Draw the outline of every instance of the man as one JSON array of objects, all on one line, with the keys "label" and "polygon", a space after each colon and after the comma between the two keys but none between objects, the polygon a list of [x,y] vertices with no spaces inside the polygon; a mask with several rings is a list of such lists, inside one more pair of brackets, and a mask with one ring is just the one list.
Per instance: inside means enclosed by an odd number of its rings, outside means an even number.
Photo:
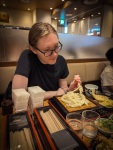
[{"label": "man", "polygon": [[29,42],[29,49],[23,51],[19,58],[12,84],[12,89],[16,89],[23,88],[27,90],[27,87],[34,86],[40,86],[43,90],[47,91],[46,92],[44,96],[44,99],[48,99],[54,97],[52,96],[57,96],[65,94],[67,91],[74,90],[80,82],[81,82],[80,77],[75,78],[73,84],[71,84],[68,88],[67,83],[66,79],[69,73],[67,66],[67,64],[64,58],[64,57],[59,55],[59,51],[61,50],[63,45],[59,42],[58,34],[57,33],[55,29],[49,24],[40,22],[41,23],[35,23],[31,28],[29,32],[29,38],[28,36]]}]

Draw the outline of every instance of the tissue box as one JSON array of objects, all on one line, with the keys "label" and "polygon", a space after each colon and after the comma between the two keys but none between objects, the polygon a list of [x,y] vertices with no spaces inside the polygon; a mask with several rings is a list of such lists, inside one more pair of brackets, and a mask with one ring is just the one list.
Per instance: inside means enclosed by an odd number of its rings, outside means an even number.
[{"label": "tissue box", "polygon": [[46,92],[38,86],[34,86],[32,87],[28,87],[28,92],[30,93],[29,106],[32,110],[33,112],[33,108],[43,107],[44,93]]},{"label": "tissue box", "polygon": [[30,97],[31,97],[35,100],[39,97],[43,97],[43,96],[45,92],[45,91],[38,86],[34,86],[32,87],[28,87],[28,92],[30,93]]},{"label": "tissue box", "polygon": [[27,110],[28,102],[30,94],[24,89],[16,89],[12,90],[12,98],[14,103],[14,107],[16,110],[16,112],[20,111]]}]

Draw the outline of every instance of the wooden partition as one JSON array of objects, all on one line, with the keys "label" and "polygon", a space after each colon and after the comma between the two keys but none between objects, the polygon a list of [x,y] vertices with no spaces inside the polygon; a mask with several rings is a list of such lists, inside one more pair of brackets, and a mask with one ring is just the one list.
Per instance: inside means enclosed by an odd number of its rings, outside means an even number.
[{"label": "wooden partition", "polygon": [[[66,60],[79,60],[81,61],[85,59],[87,60],[96,59],[101,59],[105,58],[105,53],[109,48],[113,47],[113,39],[111,38],[107,38],[92,36],[88,36],[76,35],[68,34],[58,33],[59,37],[59,41],[63,44],[63,47],[61,51],[60,50],[60,54],[64,56]],[[28,36],[29,30],[16,29],[4,28],[0,28],[0,62],[17,62],[19,57],[21,53],[24,49],[28,48]]]}]

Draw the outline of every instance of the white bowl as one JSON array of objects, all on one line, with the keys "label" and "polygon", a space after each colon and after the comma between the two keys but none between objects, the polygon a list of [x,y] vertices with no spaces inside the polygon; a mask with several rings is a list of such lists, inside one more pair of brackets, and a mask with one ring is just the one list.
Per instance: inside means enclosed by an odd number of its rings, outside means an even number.
[{"label": "white bowl", "polygon": [[96,90],[98,89],[98,86],[93,84],[86,84],[85,87],[86,89],[93,90],[93,89]]},{"label": "white bowl", "polygon": [[113,121],[109,120],[111,119],[105,118],[99,118],[101,119],[97,119],[95,122],[98,127],[98,128],[100,131],[101,132],[105,134],[113,134],[113,129],[111,129],[110,131],[109,126],[104,126],[104,122],[103,124],[102,122],[106,121],[106,124],[108,121],[108,125],[110,123],[112,127],[113,125]]}]

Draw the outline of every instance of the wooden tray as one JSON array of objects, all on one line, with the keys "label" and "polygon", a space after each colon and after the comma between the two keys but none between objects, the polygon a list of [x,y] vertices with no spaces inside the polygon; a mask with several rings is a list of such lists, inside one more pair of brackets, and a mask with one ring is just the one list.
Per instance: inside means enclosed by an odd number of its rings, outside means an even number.
[{"label": "wooden tray", "polygon": [[81,110],[92,108],[97,107],[97,105],[91,101],[89,100],[87,101],[89,101],[88,105],[83,104],[85,105],[77,107],[70,107],[66,105],[62,100],[61,102],[61,97],[56,97],[59,102],[64,106],[62,107],[66,107],[64,108],[69,112],[71,112]]},{"label": "wooden tray", "polygon": [[[59,150],[63,149],[67,150],[72,149],[78,149],[89,150],[89,149],[82,139],[73,131],[75,130],[70,129],[69,125],[68,124],[64,118],[61,115],[58,111],[58,110],[50,106],[45,106],[47,107],[36,108],[34,109],[34,113],[36,120],[37,120],[35,125],[38,131],[40,126],[41,128],[44,133],[46,139],[50,145],[50,150]],[[42,134],[39,135],[42,137]],[[49,116],[49,120],[48,122],[48,118]],[[49,148],[47,147],[46,147],[47,149]],[[62,136],[62,140],[61,138]]]}]

